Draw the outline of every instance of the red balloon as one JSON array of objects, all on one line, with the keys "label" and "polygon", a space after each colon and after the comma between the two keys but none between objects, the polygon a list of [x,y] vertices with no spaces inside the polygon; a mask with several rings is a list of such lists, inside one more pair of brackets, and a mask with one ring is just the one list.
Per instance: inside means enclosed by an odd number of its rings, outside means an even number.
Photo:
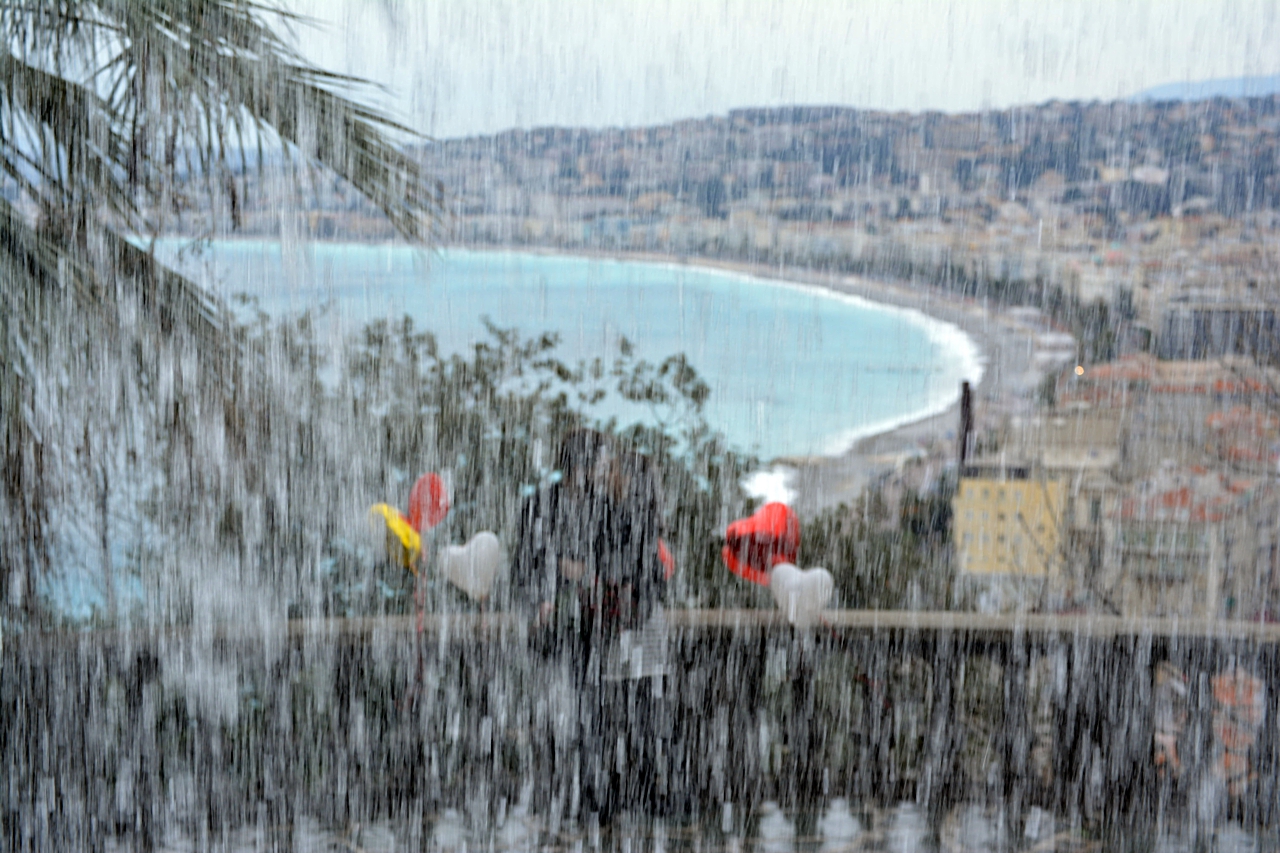
[{"label": "red balloon", "polygon": [[414,485],[410,493],[407,519],[415,531],[421,532],[424,526],[429,529],[439,524],[446,516],[450,507],[448,495],[443,481],[437,473],[430,472],[421,476]]},{"label": "red balloon", "polygon": [[798,518],[786,504],[774,502],[765,505],[749,518],[733,521],[726,530],[726,544],[722,551],[722,557],[730,571],[734,574],[756,584],[767,586],[769,582],[769,570],[779,563],[795,563],[800,543],[800,526]]},{"label": "red balloon", "polygon": [[664,568],[664,579],[669,580],[673,576],[676,566],[674,558],[665,540],[660,538],[658,542],[658,557],[660,562]]}]

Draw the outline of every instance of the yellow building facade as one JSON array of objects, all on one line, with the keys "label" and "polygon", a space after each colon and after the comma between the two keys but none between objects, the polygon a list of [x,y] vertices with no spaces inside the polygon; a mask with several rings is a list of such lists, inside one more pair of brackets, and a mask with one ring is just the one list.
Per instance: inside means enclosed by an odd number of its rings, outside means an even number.
[{"label": "yellow building facade", "polygon": [[1057,575],[1063,562],[1060,535],[1066,489],[1062,481],[1028,478],[975,477],[961,479],[953,503],[953,540],[959,573],[974,575],[1009,575],[1036,577]]}]

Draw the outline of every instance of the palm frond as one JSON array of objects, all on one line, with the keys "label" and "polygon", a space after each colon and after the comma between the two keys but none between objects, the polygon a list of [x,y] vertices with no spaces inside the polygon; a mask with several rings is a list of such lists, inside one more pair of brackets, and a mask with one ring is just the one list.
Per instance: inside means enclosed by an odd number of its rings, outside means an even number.
[{"label": "palm frond", "polygon": [[32,65],[9,52],[0,53],[0,169],[45,209],[67,211],[87,205],[108,211],[127,227],[135,223],[139,210],[122,182],[121,162],[129,146],[109,105],[86,87]]},{"label": "palm frond", "polygon": [[[157,345],[178,333],[198,344],[201,394],[233,411],[242,360],[221,304],[193,282],[159,263],[135,241],[138,234],[157,235],[170,211],[179,209],[183,182],[197,190],[204,181],[206,207],[213,209],[244,160],[245,145],[270,146],[341,176],[383,211],[401,234],[414,241],[430,241],[439,231],[444,191],[397,144],[413,132],[359,99],[361,81],[310,65],[275,30],[300,20],[277,8],[248,0],[22,0],[0,4],[0,319],[0,503],[0,545],[14,560],[0,562],[0,583],[20,572],[25,574],[26,606],[32,606],[43,535],[49,524],[45,498],[60,487],[44,463],[40,425],[58,405],[41,396],[51,386],[43,380],[74,363],[67,341],[96,341],[100,334],[140,354],[138,375],[120,375],[120,383],[143,383],[142,375],[184,347],[163,350]],[[67,393],[92,393],[71,381]]]},{"label": "palm frond", "polygon": [[220,302],[188,278],[177,273],[157,261],[153,255],[110,230],[100,235],[102,248],[112,268],[116,270],[120,280],[133,288],[143,310],[160,324],[160,330],[166,334],[180,328],[193,332],[206,349],[206,355],[212,355],[210,348],[225,349],[226,343],[222,334],[224,326],[224,313]]},{"label": "palm frond", "polygon": [[[411,129],[358,99],[364,81],[321,69],[305,61],[268,23],[299,20],[284,10],[238,0],[35,0],[0,11],[0,36],[6,37],[8,50],[0,61],[0,171],[74,227],[73,211],[94,208],[110,214],[126,230],[138,230],[142,212],[162,213],[177,182],[200,177],[226,187],[234,170],[244,166],[247,145],[283,145],[285,151],[337,173],[382,210],[401,234],[413,241],[428,241],[440,232],[444,190],[396,142],[416,136]],[[195,154],[195,163],[183,173],[182,155]]]},{"label": "palm frond", "polygon": [[430,240],[439,228],[444,192],[395,142],[413,131],[348,95],[361,81],[309,65],[267,22],[272,18],[289,23],[299,19],[279,9],[240,0],[34,0],[0,9],[0,35],[8,42],[0,52],[0,175],[33,201],[40,213],[37,228],[6,205],[0,224],[12,252],[31,244],[66,280],[68,268],[80,306],[93,311],[112,300],[111,287],[132,287],[164,331],[181,324],[212,343],[222,315],[221,307],[195,284],[166,269],[122,235],[154,230],[156,212],[171,204],[175,185],[198,176],[182,170],[181,153],[196,152],[195,171],[230,184],[231,169],[243,165],[246,139],[257,144],[278,143],[309,161],[331,169],[380,207],[403,236],[419,241]]},{"label": "palm frond", "polygon": [[152,255],[109,229],[95,228],[89,241],[95,249],[89,253],[67,245],[61,236],[33,226],[10,204],[0,197],[0,257],[10,271],[0,289],[0,303],[11,318],[25,318],[29,325],[40,322],[40,305],[47,303],[49,295],[68,296],[61,304],[109,326],[115,323],[121,296],[133,297],[145,316],[165,335],[184,328],[212,355],[225,347],[222,308],[217,300],[193,282],[158,263]]},{"label": "palm frond", "polygon": [[119,0],[101,4],[123,25],[122,46],[105,71],[129,96],[114,109],[138,131],[131,143],[135,149],[182,137],[197,147],[207,172],[230,163],[230,153],[247,132],[254,139],[274,138],[345,179],[383,211],[404,236],[414,241],[430,240],[439,229],[444,187],[424,173],[419,164],[400,150],[394,138],[417,135],[379,110],[348,96],[364,84],[359,79],[326,71],[306,63],[263,19],[267,7],[226,0]]}]

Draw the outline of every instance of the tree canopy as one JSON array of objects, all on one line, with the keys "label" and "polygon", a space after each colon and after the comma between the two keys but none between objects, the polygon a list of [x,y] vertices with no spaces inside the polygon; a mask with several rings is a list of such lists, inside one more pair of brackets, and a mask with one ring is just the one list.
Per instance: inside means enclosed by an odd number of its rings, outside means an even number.
[{"label": "tree canopy", "polygon": [[[429,243],[438,232],[444,191],[399,145],[414,133],[368,103],[362,81],[317,67],[298,54],[286,37],[291,27],[310,24],[274,6],[243,0],[26,0],[0,5],[0,213],[0,462],[7,513],[0,529],[0,575],[12,576],[20,563],[36,561],[48,510],[44,497],[52,438],[42,424],[42,408],[58,395],[40,390],[59,369],[49,357],[113,338],[121,355],[133,347],[143,362],[181,336],[200,352],[202,382],[235,355],[224,306],[190,280],[158,263],[144,247],[177,213],[202,206],[223,211],[235,227],[238,207],[236,176],[274,156],[326,170],[345,180],[382,210],[404,238]],[[87,432],[74,451],[86,457],[91,443]]]}]

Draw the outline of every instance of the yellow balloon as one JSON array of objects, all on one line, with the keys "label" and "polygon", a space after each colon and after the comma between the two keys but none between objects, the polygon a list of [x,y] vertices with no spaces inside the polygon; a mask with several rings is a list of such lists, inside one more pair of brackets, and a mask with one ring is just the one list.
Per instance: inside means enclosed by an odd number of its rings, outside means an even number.
[{"label": "yellow balloon", "polygon": [[413,574],[417,575],[417,560],[421,553],[421,537],[397,509],[384,503],[371,506],[370,513],[372,519],[380,519],[385,523],[387,552],[389,557],[396,561]]}]

